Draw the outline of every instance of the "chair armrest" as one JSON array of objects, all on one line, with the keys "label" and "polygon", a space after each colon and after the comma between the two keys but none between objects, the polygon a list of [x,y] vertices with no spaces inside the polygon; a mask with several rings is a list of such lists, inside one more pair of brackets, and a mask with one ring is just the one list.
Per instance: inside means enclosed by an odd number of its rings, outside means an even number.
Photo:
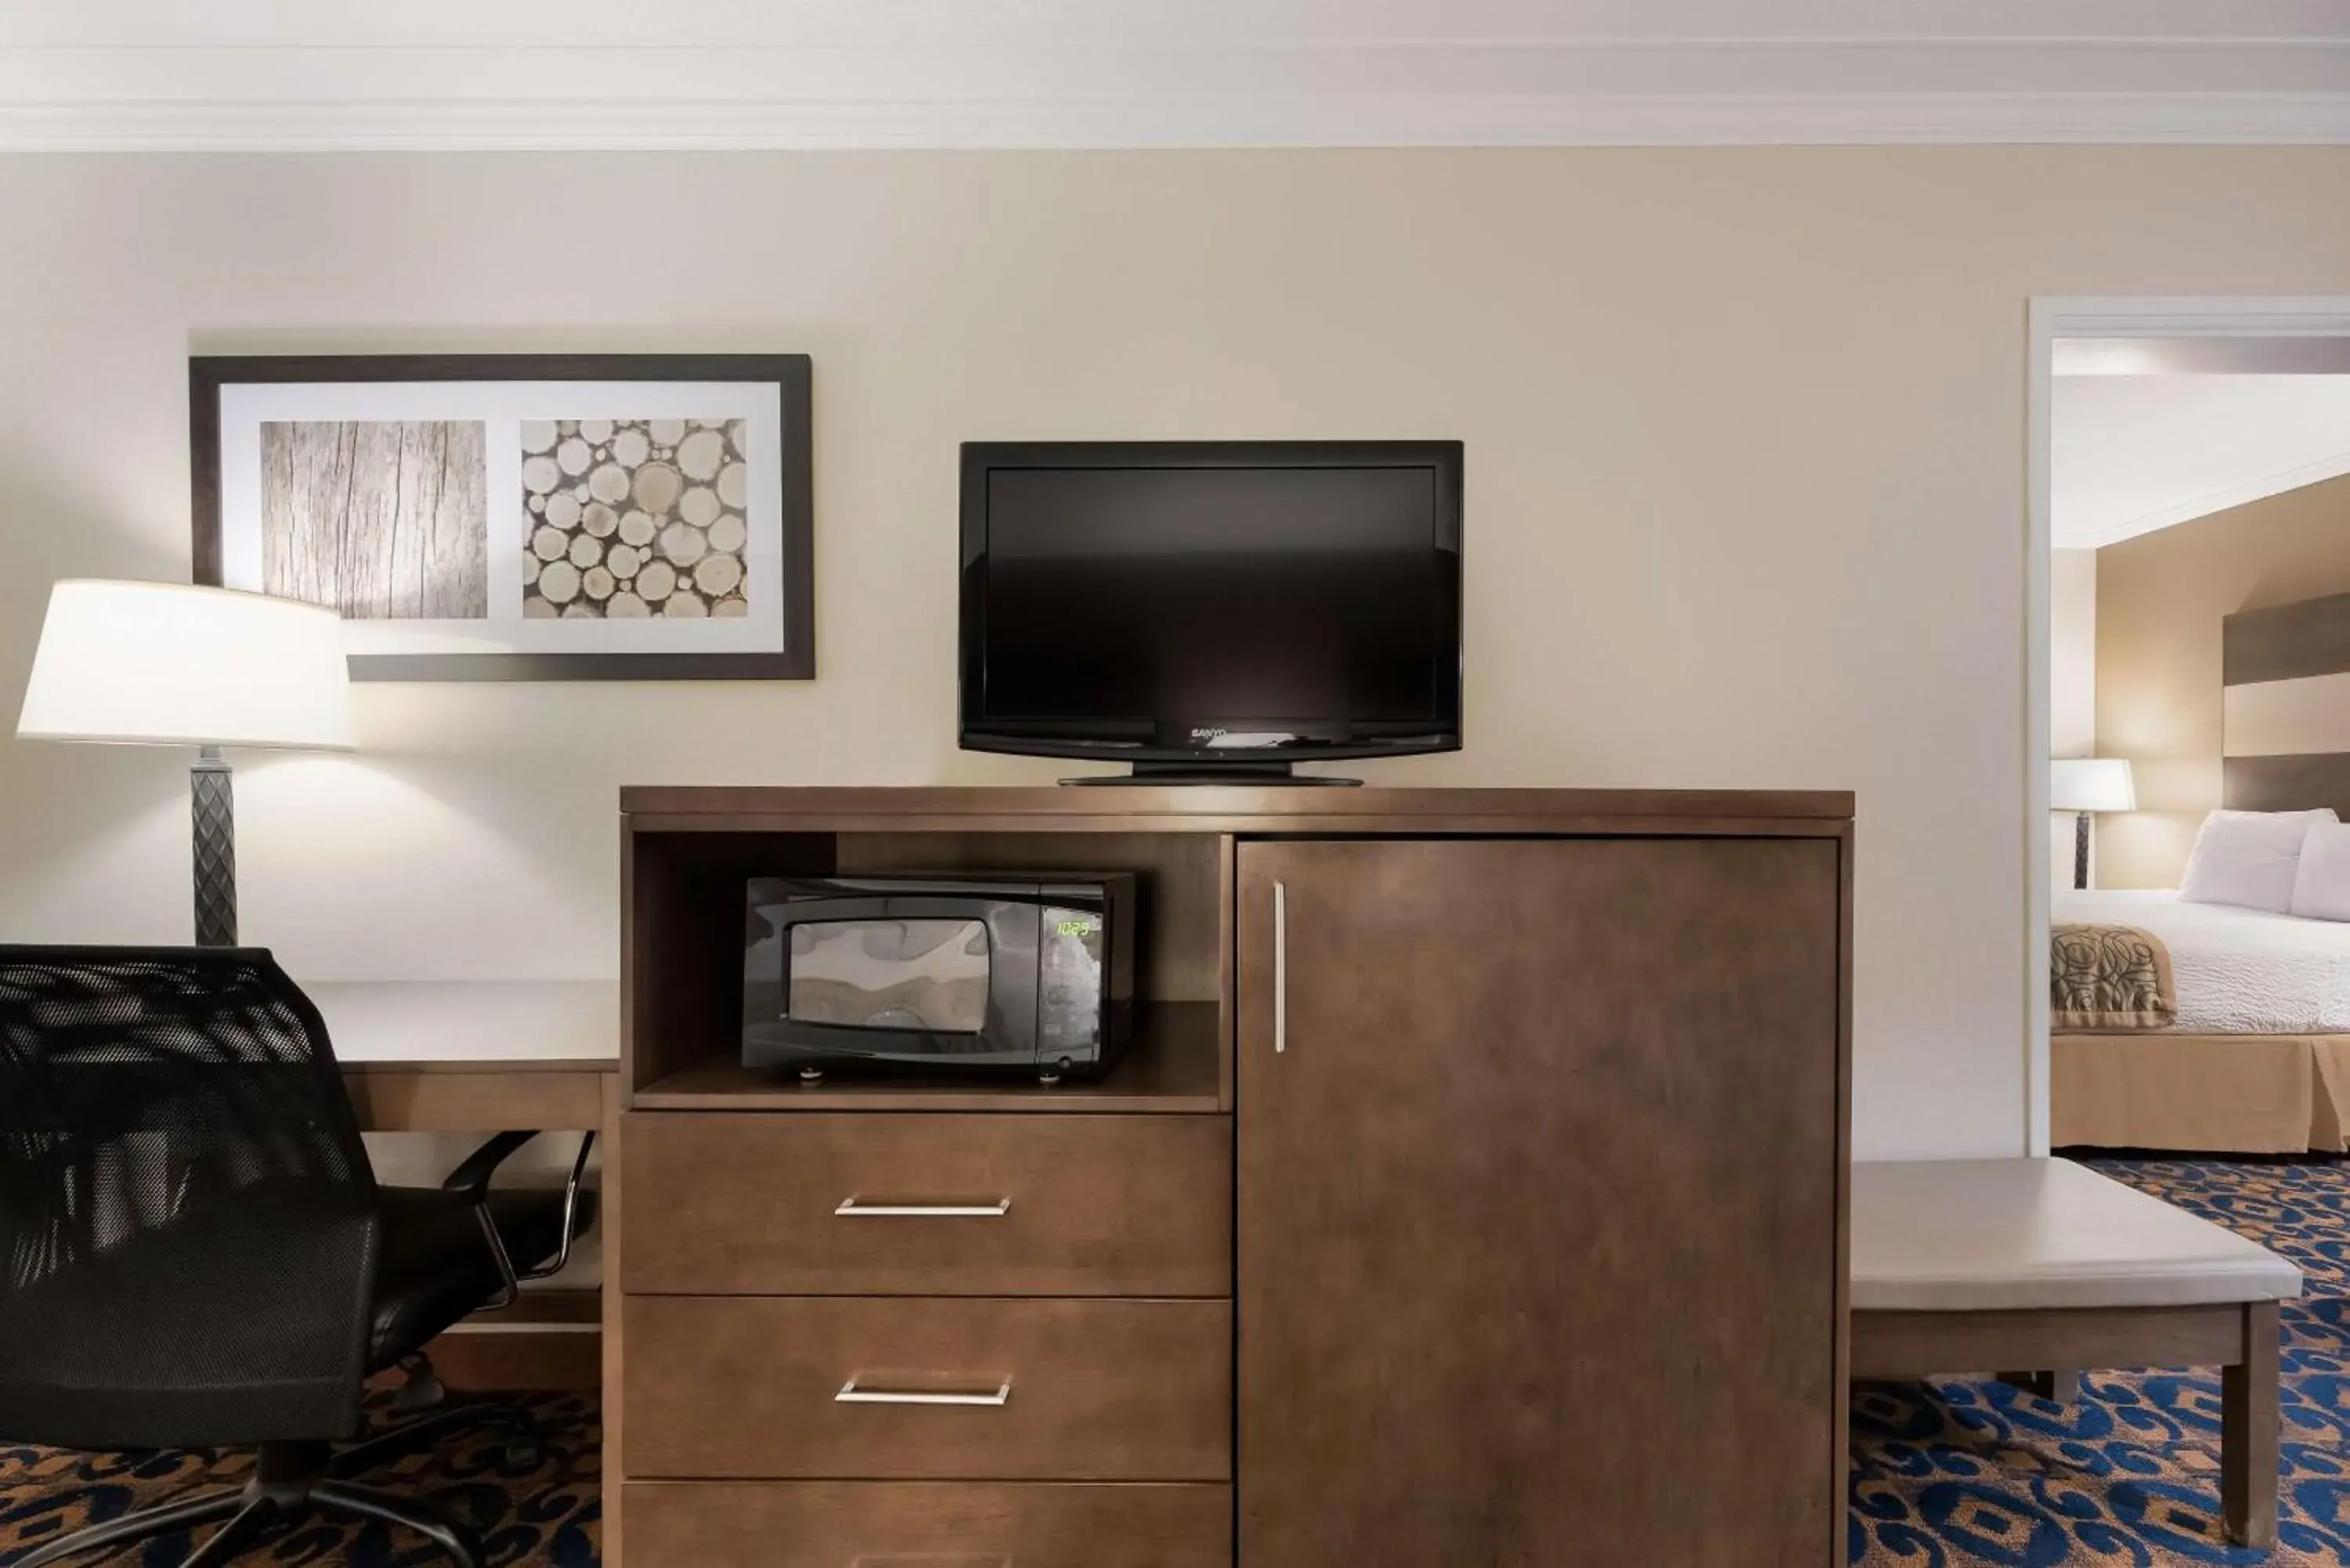
[{"label": "chair armrest", "polygon": [[536,1131],[509,1130],[497,1133],[471,1153],[442,1183],[443,1190],[465,1192],[476,1204],[482,1201],[495,1170],[510,1157],[537,1136]]},{"label": "chair armrest", "polygon": [[582,1133],[573,1163],[567,1178],[558,1250],[555,1259],[540,1267],[524,1272],[520,1277],[525,1280],[544,1279],[561,1272],[567,1264],[577,1222],[578,1202],[586,1167],[595,1144],[597,1134],[591,1130]]},{"label": "chair armrest", "polygon": [[443,1189],[465,1194],[473,1208],[476,1220],[504,1283],[500,1298],[491,1304],[494,1310],[511,1306],[519,1295],[520,1282],[550,1277],[567,1265],[577,1223],[578,1199],[586,1167],[597,1137],[593,1131],[584,1132],[566,1182],[558,1249],[554,1259],[542,1266],[519,1271],[513,1262],[488,1205],[488,1185],[496,1169],[505,1159],[537,1136],[536,1131],[509,1130],[496,1134],[468,1156],[442,1183]]}]

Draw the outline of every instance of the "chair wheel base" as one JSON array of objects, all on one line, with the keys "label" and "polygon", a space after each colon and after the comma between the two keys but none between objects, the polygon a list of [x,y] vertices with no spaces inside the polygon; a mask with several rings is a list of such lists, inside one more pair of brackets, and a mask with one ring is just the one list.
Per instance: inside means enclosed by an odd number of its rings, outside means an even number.
[{"label": "chair wheel base", "polygon": [[309,1514],[340,1515],[403,1527],[432,1541],[457,1568],[482,1568],[482,1548],[472,1532],[430,1502],[330,1477],[325,1466],[311,1459],[318,1445],[265,1444],[254,1480],[240,1490],[211,1492],[135,1511],[49,1542],[13,1563],[10,1568],[47,1568],[84,1554],[223,1521],[222,1528],[184,1559],[180,1568],[221,1568],[286,1524]]}]

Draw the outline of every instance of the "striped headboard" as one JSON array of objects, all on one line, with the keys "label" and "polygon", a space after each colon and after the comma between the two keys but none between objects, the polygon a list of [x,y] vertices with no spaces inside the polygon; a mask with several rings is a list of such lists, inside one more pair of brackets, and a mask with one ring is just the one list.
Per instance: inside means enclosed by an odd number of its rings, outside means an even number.
[{"label": "striped headboard", "polygon": [[2223,742],[2223,804],[2230,808],[2268,811],[2331,807],[2350,822],[2350,593],[2230,615],[2222,622]]}]

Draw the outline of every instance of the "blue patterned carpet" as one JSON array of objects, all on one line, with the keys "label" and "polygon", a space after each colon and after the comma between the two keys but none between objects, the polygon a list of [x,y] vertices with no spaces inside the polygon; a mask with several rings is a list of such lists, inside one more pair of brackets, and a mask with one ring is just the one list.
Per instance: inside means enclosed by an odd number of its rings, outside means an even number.
[{"label": "blue patterned carpet", "polygon": [[2291,1258],[2305,1273],[2305,1297],[2282,1308],[2283,1438],[2279,1542],[2271,1554],[2227,1545],[2219,1522],[2220,1379],[2217,1370],[2088,1375],[2081,1401],[2069,1407],[2044,1403],[2001,1383],[1860,1384],[1853,1394],[1850,1559],[1855,1568],[2069,1568],[2077,1564],[2350,1564],[2350,1166],[2254,1164],[2201,1160],[2092,1160],[2096,1168],[2235,1230]]},{"label": "blue patterned carpet", "polygon": [[[362,1479],[389,1490],[430,1498],[478,1532],[490,1568],[597,1568],[600,1427],[594,1396],[536,1395],[525,1397],[545,1431],[544,1460],[534,1469],[516,1469],[498,1440],[487,1435],[401,1459]],[[0,1447],[0,1565],[12,1563],[63,1532],[199,1490],[241,1487],[250,1471],[250,1453],[203,1451],[88,1455],[25,1447]],[[236,1559],[240,1568],[447,1568],[448,1559],[417,1537],[377,1524],[348,1523],[314,1516]],[[74,1568],[175,1568],[197,1544],[186,1532],[144,1544],[69,1560]]]}]

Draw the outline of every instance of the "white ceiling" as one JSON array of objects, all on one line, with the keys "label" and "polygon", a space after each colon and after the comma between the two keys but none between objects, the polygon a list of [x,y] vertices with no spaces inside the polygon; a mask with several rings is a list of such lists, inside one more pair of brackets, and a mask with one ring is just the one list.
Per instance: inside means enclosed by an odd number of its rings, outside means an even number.
[{"label": "white ceiling", "polygon": [[1462,145],[2095,141],[2350,142],[2350,0],[0,0],[0,150],[151,148]]},{"label": "white ceiling", "polygon": [[2350,472],[2350,375],[2059,374],[2054,382],[2051,454],[2053,543],[2059,548],[2099,547],[2290,489]]}]

